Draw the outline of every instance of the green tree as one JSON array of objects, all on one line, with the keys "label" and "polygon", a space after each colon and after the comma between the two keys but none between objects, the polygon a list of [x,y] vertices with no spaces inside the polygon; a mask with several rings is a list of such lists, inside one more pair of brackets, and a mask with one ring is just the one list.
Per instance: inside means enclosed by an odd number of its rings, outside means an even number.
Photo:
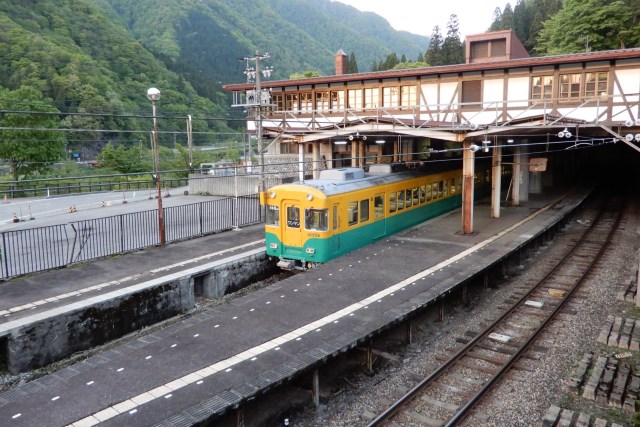
[{"label": "green tree", "polygon": [[321,75],[319,71],[311,70],[307,71],[306,71],[299,73],[294,73],[289,76],[290,79],[300,79],[305,78],[320,77]]},{"label": "green tree", "polygon": [[403,69],[425,68],[431,66],[427,63],[422,61],[412,61],[410,62],[402,62],[393,67],[394,70]]},{"label": "green tree", "polygon": [[[401,62],[397,57],[396,53],[392,51],[392,53],[388,55],[386,59],[382,62],[378,64],[378,69],[379,71],[392,69]],[[406,63],[406,59],[405,57],[405,61]]]},{"label": "green tree", "polygon": [[433,29],[431,36],[430,43],[427,51],[425,57],[426,62],[432,66],[436,66],[443,65],[442,50],[443,38],[441,32],[440,27],[436,25]]},{"label": "green tree", "polygon": [[24,177],[31,177],[47,170],[51,164],[64,158],[66,139],[64,134],[60,129],[60,115],[46,113],[60,113],[57,109],[51,105],[52,100],[43,98],[41,91],[31,87],[24,86],[14,91],[0,87],[0,111],[17,111],[0,113],[0,147],[0,158],[7,162],[14,180]]},{"label": "green tree", "polygon": [[447,25],[447,35],[442,45],[442,60],[444,65],[460,64],[464,62],[464,46],[460,38],[459,27],[459,22],[456,14],[452,14]]},{"label": "green tree", "polygon": [[347,62],[347,73],[349,74],[358,73],[358,68],[356,60],[355,53],[351,52]]},{"label": "green tree", "polygon": [[127,147],[123,144],[114,147],[111,143],[108,143],[97,157],[97,159],[102,167],[112,169],[123,174],[144,172],[152,169],[151,164],[147,159],[149,156],[143,154],[143,149],[138,145]]},{"label": "green tree", "polygon": [[[187,177],[189,170],[191,170],[189,163],[190,157],[188,148],[176,143],[173,158],[167,162],[169,169],[174,170],[173,175],[177,177]],[[211,160],[211,156],[208,154],[198,149],[194,149],[192,152],[193,163],[192,165],[194,169],[199,167],[200,164],[212,161]],[[236,148],[235,153],[231,153],[230,160],[238,160],[239,156]]]},{"label": "green tree", "polygon": [[[592,50],[600,51],[621,48],[638,47],[640,39],[640,25],[638,21],[638,13],[637,0],[565,0],[562,9],[544,24],[544,28],[540,33],[535,50],[537,54],[548,55],[574,53]],[[634,3],[636,7],[630,7]]]}]

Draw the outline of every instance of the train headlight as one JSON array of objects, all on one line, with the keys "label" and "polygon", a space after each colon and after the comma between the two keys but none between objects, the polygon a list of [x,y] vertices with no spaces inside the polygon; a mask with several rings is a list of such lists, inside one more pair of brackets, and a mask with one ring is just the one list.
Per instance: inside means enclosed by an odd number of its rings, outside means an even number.
[{"label": "train headlight", "polygon": [[307,194],[306,198],[308,201],[312,201],[313,199],[313,195],[311,194]]},{"label": "train headlight", "polygon": [[278,244],[276,243],[270,243],[269,245],[270,249],[276,249],[278,248]]},{"label": "train headlight", "polygon": [[314,254],[315,253],[315,249],[313,248],[306,248],[306,253],[310,254]]},{"label": "train headlight", "polygon": [[273,199],[276,197],[276,193],[272,191],[269,193],[269,197]]}]

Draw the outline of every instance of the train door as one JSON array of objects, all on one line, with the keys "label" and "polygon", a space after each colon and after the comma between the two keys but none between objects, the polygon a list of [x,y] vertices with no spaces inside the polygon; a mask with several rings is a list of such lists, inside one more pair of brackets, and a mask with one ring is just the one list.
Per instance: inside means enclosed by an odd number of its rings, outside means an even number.
[{"label": "train door", "polygon": [[282,221],[283,227],[283,234],[284,238],[283,241],[286,242],[286,246],[301,248],[302,244],[301,212],[301,208],[292,201],[284,201],[283,203],[285,215],[286,215],[285,221]]},{"label": "train door", "polygon": [[384,202],[385,200],[384,193],[380,193],[375,195],[373,199],[373,209],[374,207],[373,216],[373,238],[376,239],[383,237],[386,233],[386,228],[385,209]]},{"label": "train door", "polygon": [[341,238],[339,230],[339,205],[333,203],[331,216],[332,218],[331,231],[332,229],[331,248],[331,252],[336,253],[340,251],[340,238]]}]

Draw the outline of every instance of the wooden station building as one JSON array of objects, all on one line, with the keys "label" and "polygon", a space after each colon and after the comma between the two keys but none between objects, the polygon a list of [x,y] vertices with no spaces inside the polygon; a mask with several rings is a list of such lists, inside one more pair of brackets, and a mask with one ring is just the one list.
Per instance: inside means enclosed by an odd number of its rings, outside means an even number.
[{"label": "wooden station building", "polygon": [[[257,82],[226,85],[224,89],[233,92],[233,105],[248,110],[248,130],[257,135],[262,165],[296,159],[300,179],[310,175],[317,177],[320,169],[349,166],[364,167],[369,164],[383,162],[416,162],[440,159],[461,159],[463,166],[463,195],[462,232],[473,233],[473,186],[474,164],[478,156],[490,157],[492,164],[492,216],[500,216],[501,174],[507,164],[514,179],[509,192],[510,202],[516,205],[527,198],[529,193],[541,191],[543,179],[553,171],[545,168],[561,153],[612,143],[625,144],[633,150],[640,151],[640,49],[625,49],[543,57],[530,57],[512,30],[466,36],[466,64],[399,70],[346,74],[346,55],[341,49],[335,54],[336,75],[301,79],[260,82],[259,61],[256,61]],[[566,171],[571,160],[562,159],[562,169]]]}]

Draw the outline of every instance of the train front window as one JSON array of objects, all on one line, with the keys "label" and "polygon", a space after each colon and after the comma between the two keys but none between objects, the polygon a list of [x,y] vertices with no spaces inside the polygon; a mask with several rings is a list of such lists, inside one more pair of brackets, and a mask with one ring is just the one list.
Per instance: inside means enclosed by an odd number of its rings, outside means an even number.
[{"label": "train front window", "polygon": [[328,231],[328,209],[305,209],[305,230],[324,231]]},{"label": "train front window", "polygon": [[293,228],[300,228],[300,209],[297,207],[293,206],[289,206],[288,208],[287,206],[287,226]]},{"label": "train front window", "polygon": [[266,208],[266,225],[274,226],[278,226],[280,222],[280,218],[279,209],[277,206],[271,206],[267,205]]}]

